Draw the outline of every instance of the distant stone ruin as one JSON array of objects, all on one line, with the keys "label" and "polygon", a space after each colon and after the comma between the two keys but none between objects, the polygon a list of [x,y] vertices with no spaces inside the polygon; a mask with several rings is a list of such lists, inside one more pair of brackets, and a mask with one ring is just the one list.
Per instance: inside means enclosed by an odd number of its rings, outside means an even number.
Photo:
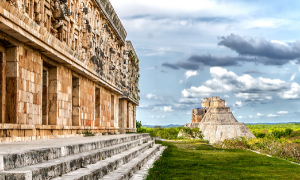
[{"label": "distant stone ruin", "polygon": [[201,103],[202,108],[196,108],[192,110],[192,123],[185,124],[185,127],[193,128],[198,127],[203,134],[205,140],[209,140],[210,143],[214,143],[218,141],[223,141],[226,139],[231,139],[237,137],[244,137],[255,138],[251,131],[246,127],[244,123],[238,122],[230,111],[230,107],[225,107],[225,100],[220,99],[220,97],[211,97],[209,98],[204,98]]}]

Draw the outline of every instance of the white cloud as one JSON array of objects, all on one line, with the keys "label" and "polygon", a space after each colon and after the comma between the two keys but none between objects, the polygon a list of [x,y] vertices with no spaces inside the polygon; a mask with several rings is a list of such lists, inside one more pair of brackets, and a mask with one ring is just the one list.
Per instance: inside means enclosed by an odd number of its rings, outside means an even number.
[{"label": "white cloud", "polygon": [[199,103],[200,105],[201,102],[202,101],[197,98],[180,98],[179,101],[179,103],[188,104],[195,104]]},{"label": "white cloud", "polygon": [[255,101],[261,101],[266,100],[264,99],[271,100],[272,98],[272,96],[262,93],[236,93],[235,96],[242,99],[246,100]]},{"label": "white cloud", "polygon": [[224,98],[230,98],[230,96],[226,95],[224,95]]},{"label": "white cloud", "polygon": [[243,119],[243,116],[238,116],[239,119]]},{"label": "white cloud", "polygon": [[[292,23],[293,22],[292,20],[284,19],[266,18],[259,18],[261,19],[256,18],[255,19],[251,19],[243,21],[241,24],[243,26],[247,29],[258,28],[266,28],[264,29],[277,28],[282,27]],[[287,44],[283,42],[275,40],[273,40],[270,42],[287,46]]]},{"label": "white cloud", "polygon": [[249,118],[253,118],[252,114],[251,116],[250,114]]},{"label": "white cloud", "polygon": [[[145,53],[145,56],[160,56],[172,51],[172,48],[166,47],[160,47],[158,48],[152,49],[151,52]],[[157,69],[156,65],[154,68],[155,69]]]},{"label": "white cloud", "polygon": [[232,106],[237,107],[242,107],[243,105],[244,104],[240,101],[236,101],[236,103]]},{"label": "white cloud", "polygon": [[144,108],[149,106],[148,105],[139,105],[140,108]]},{"label": "white cloud", "polygon": [[295,73],[291,76],[290,81],[293,81],[295,78],[297,74]]},{"label": "white cloud", "polygon": [[151,116],[151,118],[165,118],[165,116]]},{"label": "white cloud", "polygon": [[165,106],[159,110],[162,110],[160,111],[166,112],[170,112],[174,111],[171,106],[167,107],[169,106]]},{"label": "white cloud", "polygon": [[289,46],[285,43],[281,41],[273,40],[270,41],[273,43],[275,43],[286,46],[288,47]]},{"label": "white cloud", "polygon": [[278,115],[274,114],[268,114],[267,117],[278,117]]},{"label": "white cloud", "polygon": [[[118,13],[122,14],[123,16],[146,15],[152,14],[154,12],[159,16],[185,16],[187,15],[199,17],[220,17],[225,16],[229,17],[243,14],[246,15],[251,12],[255,10],[254,6],[249,5],[245,6],[245,4],[241,2],[236,2],[232,3],[213,0],[191,0],[187,3],[183,3],[179,0],[145,0],[141,1],[131,0],[111,0],[111,2]],[[184,25],[186,23],[181,20],[180,22]]]},{"label": "white cloud", "polygon": [[263,116],[263,114],[259,113],[257,113],[258,118],[259,117]]},{"label": "white cloud", "polygon": [[292,83],[291,88],[290,90],[289,88],[289,90],[278,93],[279,96],[283,99],[300,99],[300,86],[296,83]]},{"label": "white cloud", "polygon": [[147,94],[146,96],[148,99],[152,99],[155,95],[151,94]]},{"label": "white cloud", "polygon": [[179,82],[180,84],[183,83],[183,80],[180,80]]},{"label": "white cloud", "polygon": [[284,114],[288,114],[290,112],[286,111],[280,111],[276,113],[282,115]]},{"label": "white cloud", "polygon": [[258,77],[260,78],[254,78],[247,74],[240,76],[237,75],[233,72],[220,67],[210,67],[210,73],[213,78],[204,82],[201,86],[197,87],[192,86],[192,87],[188,89],[184,89],[182,92],[183,97],[200,97],[209,96],[216,93],[233,92],[235,96],[244,100],[257,101],[269,100],[273,99],[272,94],[277,95],[283,99],[300,99],[300,86],[296,83],[288,83],[279,79],[273,79]]},{"label": "white cloud", "polygon": [[190,78],[191,77],[199,75],[200,74],[196,71],[188,70],[187,72],[186,70],[185,77],[186,80]]},{"label": "white cloud", "polygon": [[211,94],[216,92],[216,91],[204,86],[194,87],[193,86],[189,89],[185,89],[182,91],[183,97],[201,97],[210,96]]}]

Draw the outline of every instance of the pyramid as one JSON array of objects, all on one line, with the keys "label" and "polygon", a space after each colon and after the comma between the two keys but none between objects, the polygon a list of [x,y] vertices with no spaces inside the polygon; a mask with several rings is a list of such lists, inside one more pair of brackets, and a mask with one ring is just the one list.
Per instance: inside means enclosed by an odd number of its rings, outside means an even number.
[{"label": "pyramid", "polygon": [[204,139],[209,141],[210,143],[214,143],[218,141],[223,141],[226,139],[232,139],[238,137],[244,137],[255,138],[251,131],[246,127],[244,123],[238,122],[230,111],[230,107],[225,107],[225,100],[220,99],[220,97],[212,97],[208,98],[204,98],[201,103],[202,108],[196,108],[192,110],[192,123],[188,123],[184,126],[192,128],[198,127],[202,132],[204,136]]}]

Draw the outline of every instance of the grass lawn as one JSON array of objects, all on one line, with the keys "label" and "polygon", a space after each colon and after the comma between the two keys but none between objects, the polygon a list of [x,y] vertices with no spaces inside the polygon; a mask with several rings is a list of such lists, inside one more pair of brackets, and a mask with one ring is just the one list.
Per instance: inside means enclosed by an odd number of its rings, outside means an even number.
[{"label": "grass lawn", "polygon": [[244,150],[229,150],[217,149],[205,143],[205,141],[197,140],[190,140],[186,141],[156,141],[164,146],[168,146],[160,160],[156,161],[154,167],[149,172],[147,180],[158,179],[166,180],[167,179],[193,180],[206,179],[282,179],[300,179],[300,166],[278,158],[268,157],[264,155],[260,155],[250,151]]}]

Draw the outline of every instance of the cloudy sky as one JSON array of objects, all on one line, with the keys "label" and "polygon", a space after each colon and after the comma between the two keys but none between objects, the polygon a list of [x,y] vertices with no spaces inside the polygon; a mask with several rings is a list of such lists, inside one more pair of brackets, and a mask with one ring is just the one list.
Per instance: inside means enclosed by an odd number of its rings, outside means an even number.
[{"label": "cloudy sky", "polygon": [[132,41],[140,61],[140,95],[141,99],[137,114],[137,120],[142,121],[142,124],[153,125],[183,124],[191,121],[191,110],[196,107],[200,107],[202,98],[210,96],[219,96],[226,101],[226,105],[230,107],[238,121],[249,123],[298,122],[300,113],[300,15],[299,10],[300,0],[288,0],[290,1],[274,0],[270,1],[262,0],[189,0],[182,1],[176,0],[110,0],[128,33],[127,39]]}]

